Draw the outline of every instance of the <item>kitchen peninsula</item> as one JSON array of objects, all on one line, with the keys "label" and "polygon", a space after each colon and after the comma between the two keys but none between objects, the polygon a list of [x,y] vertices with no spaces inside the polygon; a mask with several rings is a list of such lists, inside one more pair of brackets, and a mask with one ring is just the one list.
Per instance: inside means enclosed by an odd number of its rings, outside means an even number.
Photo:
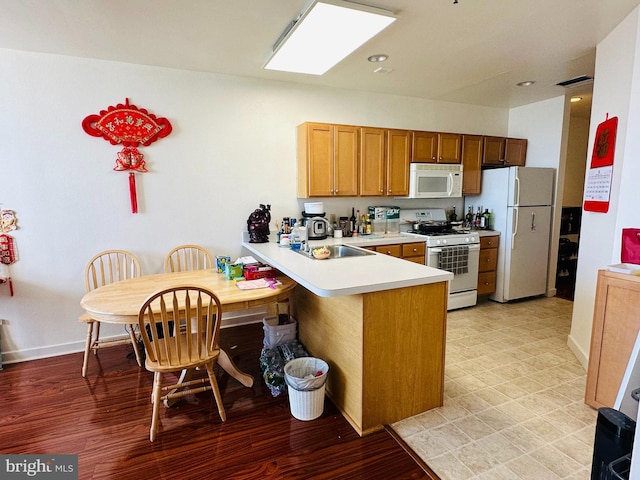
[{"label": "kitchen peninsula", "polygon": [[[443,400],[445,343],[448,283],[453,277],[451,273],[378,253],[365,256],[318,260],[306,257],[276,243],[251,243],[244,241],[243,246],[256,257],[274,267],[297,282],[291,311],[298,323],[300,340],[311,354],[328,362],[330,367],[326,391],[328,395],[359,434],[364,435],[380,429],[385,425],[442,405]],[[350,244],[359,245],[362,241],[354,238],[311,241],[312,245]],[[382,244],[400,240],[398,236],[395,240],[382,239]]]}]

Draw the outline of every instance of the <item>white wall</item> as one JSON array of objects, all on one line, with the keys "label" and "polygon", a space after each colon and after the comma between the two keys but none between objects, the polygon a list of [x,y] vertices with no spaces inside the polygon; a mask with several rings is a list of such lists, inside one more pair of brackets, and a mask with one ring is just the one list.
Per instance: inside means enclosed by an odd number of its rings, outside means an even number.
[{"label": "white wall", "polygon": [[[299,214],[303,201],[296,199],[295,126],[303,121],[314,121],[499,135],[507,134],[508,111],[387,95],[378,95],[152,67],[6,50],[0,50],[0,179],[0,202],[3,208],[16,210],[20,229],[14,232],[20,259],[12,268],[15,296],[10,298],[7,286],[0,286],[0,319],[6,319],[1,342],[5,362],[35,358],[82,350],[85,330],[76,320],[81,311],[79,302],[84,293],[83,272],[86,261],[96,252],[110,248],[128,249],[139,257],[145,274],[159,273],[165,253],[180,243],[199,243],[216,255],[240,255],[240,232],[246,229],[246,218],[261,203],[271,203],[274,218]],[[87,116],[129,98],[131,103],[171,120],[173,133],[141,150],[151,172],[137,175],[140,214],[130,214],[126,173],[112,171],[119,147],[84,133],[80,123]],[[327,201],[331,208],[350,208],[352,204],[365,206],[377,200],[361,199],[344,202]],[[108,334],[122,334],[120,329],[110,328]],[[425,206],[405,201],[402,206]]]},{"label": "white wall", "polygon": [[625,227],[640,227],[638,208],[640,204],[640,191],[638,184],[640,173],[640,62],[639,9],[637,8],[598,45],[597,52],[589,142],[587,156],[590,163],[596,129],[607,117],[618,116],[618,126],[609,212],[605,213],[583,212],[572,325],[569,341],[570,347],[586,367],[588,358],[598,270],[620,261],[620,243],[621,229]]}]

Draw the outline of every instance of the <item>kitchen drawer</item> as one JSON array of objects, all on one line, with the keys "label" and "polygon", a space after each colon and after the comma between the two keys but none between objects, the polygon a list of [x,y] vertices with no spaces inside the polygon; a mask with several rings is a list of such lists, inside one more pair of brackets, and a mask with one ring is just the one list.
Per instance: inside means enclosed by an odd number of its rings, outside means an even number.
[{"label": "kitchen drawer", "polygon": [[497,249],[493,248],[492,249],[480,250],[479,255],[479,272],[495,271],[497,266]]},{"label": "kitchen drawer", "polygon": [[413,257],[403,257],[403,260],[405,260],[424,265],[426,264],[426,260],[425,256],[417,256]]},{"label": "kitchen drawer", "polygon": [[412,243],[402,244],[402,257],[416,257],[425,256],[426,242],[416,242]]},{"label": "kitchen drawer", "polygon": [[495,270],[490,272],[480,273],[478,276],[478,280],[477,295],[485,295],[490,294],[494,292],[496,287],[496,274]]},{"label": "kitchen drawer", "polygon": [[396,257],[402,257],[402,244],[395,244],[393,245],[387,245],[377,246],[375,249],[376,252],[385,254],[390,255]]},{"label": "kitchen drawer", "polygon": [[481,236],[480,239],[480,245],[481,249],[486,249],[497,248],[499,244],[499,236]]}]

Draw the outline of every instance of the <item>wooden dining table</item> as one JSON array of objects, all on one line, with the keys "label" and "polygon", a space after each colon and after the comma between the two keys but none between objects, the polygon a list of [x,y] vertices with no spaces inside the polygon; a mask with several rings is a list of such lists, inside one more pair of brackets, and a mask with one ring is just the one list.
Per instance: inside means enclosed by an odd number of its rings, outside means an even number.
[{"label": "wooden dining table", "polygon": [[[94,320],[107,323],[129,325],[137,325],[139,309],[148,297],[155,292],[168,288],[183,285],[204,287],[214,292],[220,300],[224,313],[243,310],[288,301],[297,283],[284,275],[277,276],[278,283],[266,288],[248,289],[239,289],[237,280],[228,280],[225,275],[211,269],[183,272],[179,272],[150,275],[124,280],[100,287],[87,293],[79,303]],[[239,370],[227,352],[222,348],[218,361],[219,366],[246,387],[253,386],[253,377]]]}]

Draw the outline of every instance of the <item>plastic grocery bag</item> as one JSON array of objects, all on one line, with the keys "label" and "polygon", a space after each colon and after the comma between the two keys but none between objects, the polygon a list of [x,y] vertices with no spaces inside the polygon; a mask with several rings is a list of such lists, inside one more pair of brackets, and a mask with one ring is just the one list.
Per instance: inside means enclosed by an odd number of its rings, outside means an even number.
[{"label": "plastic grocery bag", "polygon": [[297,391],[312,391],[320,388],[325,384],[329,368],[327,363],[323,360],[312,357],[297,358],[287,363],[284,368],[285,378],[287,385]]}]

